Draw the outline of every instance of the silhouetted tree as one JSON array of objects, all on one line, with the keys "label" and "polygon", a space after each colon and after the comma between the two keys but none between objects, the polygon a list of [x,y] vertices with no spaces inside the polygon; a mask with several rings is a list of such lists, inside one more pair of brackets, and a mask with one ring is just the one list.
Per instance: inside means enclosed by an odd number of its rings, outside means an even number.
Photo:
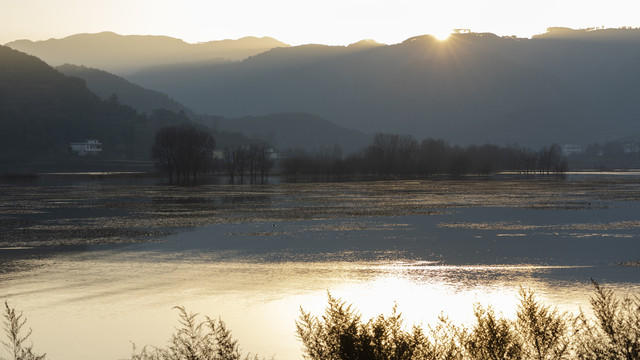
[{"label": "silhouetted tree", "polygon": [[247,165],[248,149],[244,146],[243,146],[236,149],[234,153],[234,160],[236,164],[236,170],[238,175],[240,179],[240,183],[244,183],[244,176]]},{"label": "silhouetted tree", "polygon": [[215,146],[215,141],[209,133],[201,131],[190,125],[183,125],[181,126],[170,126],[160,129],[156,134],[154,144],[152,148],[152,158],[156,161],[156,165],[159,170],[169,174],[170,182],[176,175],[176,183],[189,183],[192,179],[195,184],[197,178],[197,174],[210,169],[212,165],[212,153]]},{"label": "silhouetted tree", "polygon": [[224,149],[224,160],[226,168],[230,183],[234,183],[234,177],[236,172],[236,168],[237,164],[236,163],[235,150],[230,147],[232,146],[227,145]]},{"label": "silhouetted tree", "polygon": [[557,171],[560,166],[562,161],[561,154],[561,147],[557,144],[553,144],[549,147],[543,147],[539,152],[538,158],[539,168],[540,173],[550,174]]},{"label": "silhouetted tree", "polygon": [[272,158],[272,153],[266,145],[259,146],[258,159],[258,164],[261,178],[261,182],[264,183],[268,177],[269,172],[274,165],[274,161]]},{"label": "silhouetted tree", "polygon": [[430,138],[422,141],[419,150],[419,160],[420,174],[425,175],[442,174],[446,172],[450,149],[449,145],[443,140]]},{"label": "silhouetted tree", "polygon": [[252,144],[248,146],[240,146],[234,149],[230,146],[226,146],[224,150],[224,161],[229,181],[233,183],[236,176],[240,177],[240,182],[244,183],[244,176],[248,175],[251,183],[255,183],[259,174],[262,183],[264,183],[268,175],[274,164],[269,148],[265,145]]},{"label": "silhouetted tree", "polygon": [[503,147],[487,144],[480,146],[471,145],[466,147],[452,146],[442,140],[426,139],[419,143],[410,135],[379,134],[375,135],[370,145],[360,152],[344,157],[339,152],[322,149],[312,152],[297,149],[289,151],[283,163],[284,174],[293,182],[300,176],[330,178],[335,178],[346,175],[353,177],[360,175],[388,178],[441,175],[462,176],[470,174],[479,174],[486,175],[496,172],[510,170],[525,174],[533,174],[537,172],[548,174],[562,174],[568,169],[567,160],[562,158],[560,146],[556,144],[544,148],[539,152],[514,147]]},{"label": "silhouetted tree", "polygon": [[258,145],[252,144],[247,148],[247,165],[249,173],[250,183],[253,184],[257,176],[258,168],[258,161],[260,149]]}]

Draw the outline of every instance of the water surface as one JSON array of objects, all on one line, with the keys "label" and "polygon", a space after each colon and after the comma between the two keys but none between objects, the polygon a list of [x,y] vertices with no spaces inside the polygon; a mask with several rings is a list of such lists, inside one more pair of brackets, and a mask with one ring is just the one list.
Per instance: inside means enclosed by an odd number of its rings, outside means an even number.
[{"label": "water surface", "polygon": [[[547,303],[569,311],[588,309],[591,277],[622,294],[640,293],[640,268],[619,266],[619,262],[637,260],[640,248],[640,202],[620,189],[637,189],[637,183],[614,183],[616,197],[583,192],[579,186],[563,188],[555,193],[482,192],[468,195],[437,188],[389,182],[369,192],[342,187],[333,194],[329,186],[301,185],[296,189],[314,196],[297,198],[291,189],[259,187],[243,197],[234,196],[237,202],[213,202],[237,220],[181,229],[172,235],[156,237],[160,241],[114,245],[90,245],[47,248],[26,247],[0,250],[0,297],[26,313],[36,349],[52,359],[116,359],[130,356],[132,344],[163,346],[177,324],[176,305],[225,321],[245,351],[279,359],[301,359],[300,343],[295,339],[295,321],[301,308],[321,315],[329,293],[354,304],[366,319],[389,311],[396,302],[408,325],[415,323],[430,324],[443,312],[458,324],[472,320],[473,303],[492,305],[506,316],[514,315],[519,287],[530,288]],[[186,210],[203,205],[196,191],[189,190],[188,201],[178,202]],[[374,202],[387,202],[390,211],[363,211],[363,206],[376,210]],[[237,218],[253,203],[255,212],[239,222]],[[57,207],[41,216],[54,220]],[[115,210],[102,208],[106,217],[114,215]],[[447,190],[465,188],[446,183]],[[283,213],[305,216],[274,216]],[[235,206],[241,211],[229,213]],[[336,209],[334,217],[327,209]]]}]

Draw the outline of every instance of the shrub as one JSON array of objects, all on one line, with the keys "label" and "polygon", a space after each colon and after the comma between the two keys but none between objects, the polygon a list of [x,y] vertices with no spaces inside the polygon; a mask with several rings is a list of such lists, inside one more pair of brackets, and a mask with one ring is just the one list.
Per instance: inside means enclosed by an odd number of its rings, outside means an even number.
[{"label": "shrub", "polygon": [[[175,307],[179,312],[179,322],[180,326],[172,336],[167,347],[163,348],[154,347],[150,348],[145,346],[140,353],[136,353],[135,344],[131,360],[238,360],[243,358],[236,340],[232,338],[231,333],[221,319],[213,320],[206,316],[204,322],[197,319],[198,314],[189,313],[182,307]],[[243,359],[249,359],[250,355],[246,355]]]},{"label": "shrub", "polygon": [[40,355],[35,354],[31,345],[26,347],[26,342],[33,330],[29,329],[26,333],[22,330],[27,320],[20,311],[19,315],[15,309],[10,307],[7,301],[5,301],[4,325],[7,341],[2,341],[2,343],[10,354],[13,356],[13,360],[44,360],[46,354]]},{"label": "shrub", "polygon": [[544,305],[535,299],[533,292],[525,290],[521,288],[519,296],[520,300],[517,313],[517,323],[518,331],[522,339],[524,358],[537,360],[554,359],[560,360],[569,358],[571,351],[571,329],[574,328],[575,320],[568,313],[560,313],[556,310]]},{"label": "shrub", "polygon": [[[328,305],[322,320],[301,309],[301,315],[296,324],[298,338],[302,341],[304,348],[304,357],[310,359],[336,360],[341,359],[381,359],[398,360],[411,359],[426,339],[419,327],[414,327],[413,333],[403,330],[401,315],[394,306],[392,313],[388,318],[382,315],[363,324],[360,315],[353,310],[351,305],[347,305],[344,301],[335,298],[328,294]],[[428,346],[422,346],[427,352]]]},{"label": "shrub", "polygon": [[485,360],[522,359],[522,345],[516,332],[515,328],[511,322],[503,318],[497,318],[491,307],[485,309],[477,304],[474,311],[476,318],[476,323],[471,332],[465,335],[463,343],[467,354],[470,359]]},{"label": "shrub", "polygon": [[578,318],[583,332],[578,341],[578,359],[640,359],[640,300],[637,296],[620,299],[615,296],[613,291],[605,289],[596,282],[591,280],[595,289],[595,293],[590,302],[596,319],[589,319],[582,312]]}]

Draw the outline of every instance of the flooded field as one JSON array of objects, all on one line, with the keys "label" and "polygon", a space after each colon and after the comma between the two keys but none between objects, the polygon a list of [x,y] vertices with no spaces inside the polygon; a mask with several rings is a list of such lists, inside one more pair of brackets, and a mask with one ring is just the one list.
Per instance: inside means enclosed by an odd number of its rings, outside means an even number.
[{"label": "flooded field", "polygon": [[252,185],[206,185],[195,187],[176,187],[131,181],[76,181],[71,184],[41,182],[1,184],[0,214],[0,298],[26,313],[36,349],[55,359],[114,359],[130,357],[132,343],[163,346],[177,323],[175,305],[225,320],[244,350],[279,359],[300,359],[301,353],[294,331],[300,306],[319,315],[326,304],[327,292],[355,304],[365,318],[389,312],[395,302],[408,323],[430,323],[443,312],[460,324],[470,320],[474,303],[490,304],[509,317],[514,314],[519,286],[533,289],[543,301],[568,311],[588,310],[591,277],[623,294],[640,292],[640,178],[591,177],[585,180],[454,180]]}]

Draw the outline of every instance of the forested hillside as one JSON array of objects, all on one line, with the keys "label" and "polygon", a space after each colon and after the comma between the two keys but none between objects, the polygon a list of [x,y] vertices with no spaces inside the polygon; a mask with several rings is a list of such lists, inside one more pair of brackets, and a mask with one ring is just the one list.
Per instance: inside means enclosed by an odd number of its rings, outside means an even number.
[{"label": "forested hillside", "polygon": [[35,159],[56,159],[70,155],[70,142],[83,141],[88,138],[98,138],[103,144],[103,156],[126,159],[139,159],[148,157],[146,149],[150,139],[145,117],[141,116],[133,109],[113,101],[102,101],[86,88],[84,81],[61,74],[37,58],[6,47],[0,47],[0,118],[3,130],[0,134],[0,162],[11,165]]}]

